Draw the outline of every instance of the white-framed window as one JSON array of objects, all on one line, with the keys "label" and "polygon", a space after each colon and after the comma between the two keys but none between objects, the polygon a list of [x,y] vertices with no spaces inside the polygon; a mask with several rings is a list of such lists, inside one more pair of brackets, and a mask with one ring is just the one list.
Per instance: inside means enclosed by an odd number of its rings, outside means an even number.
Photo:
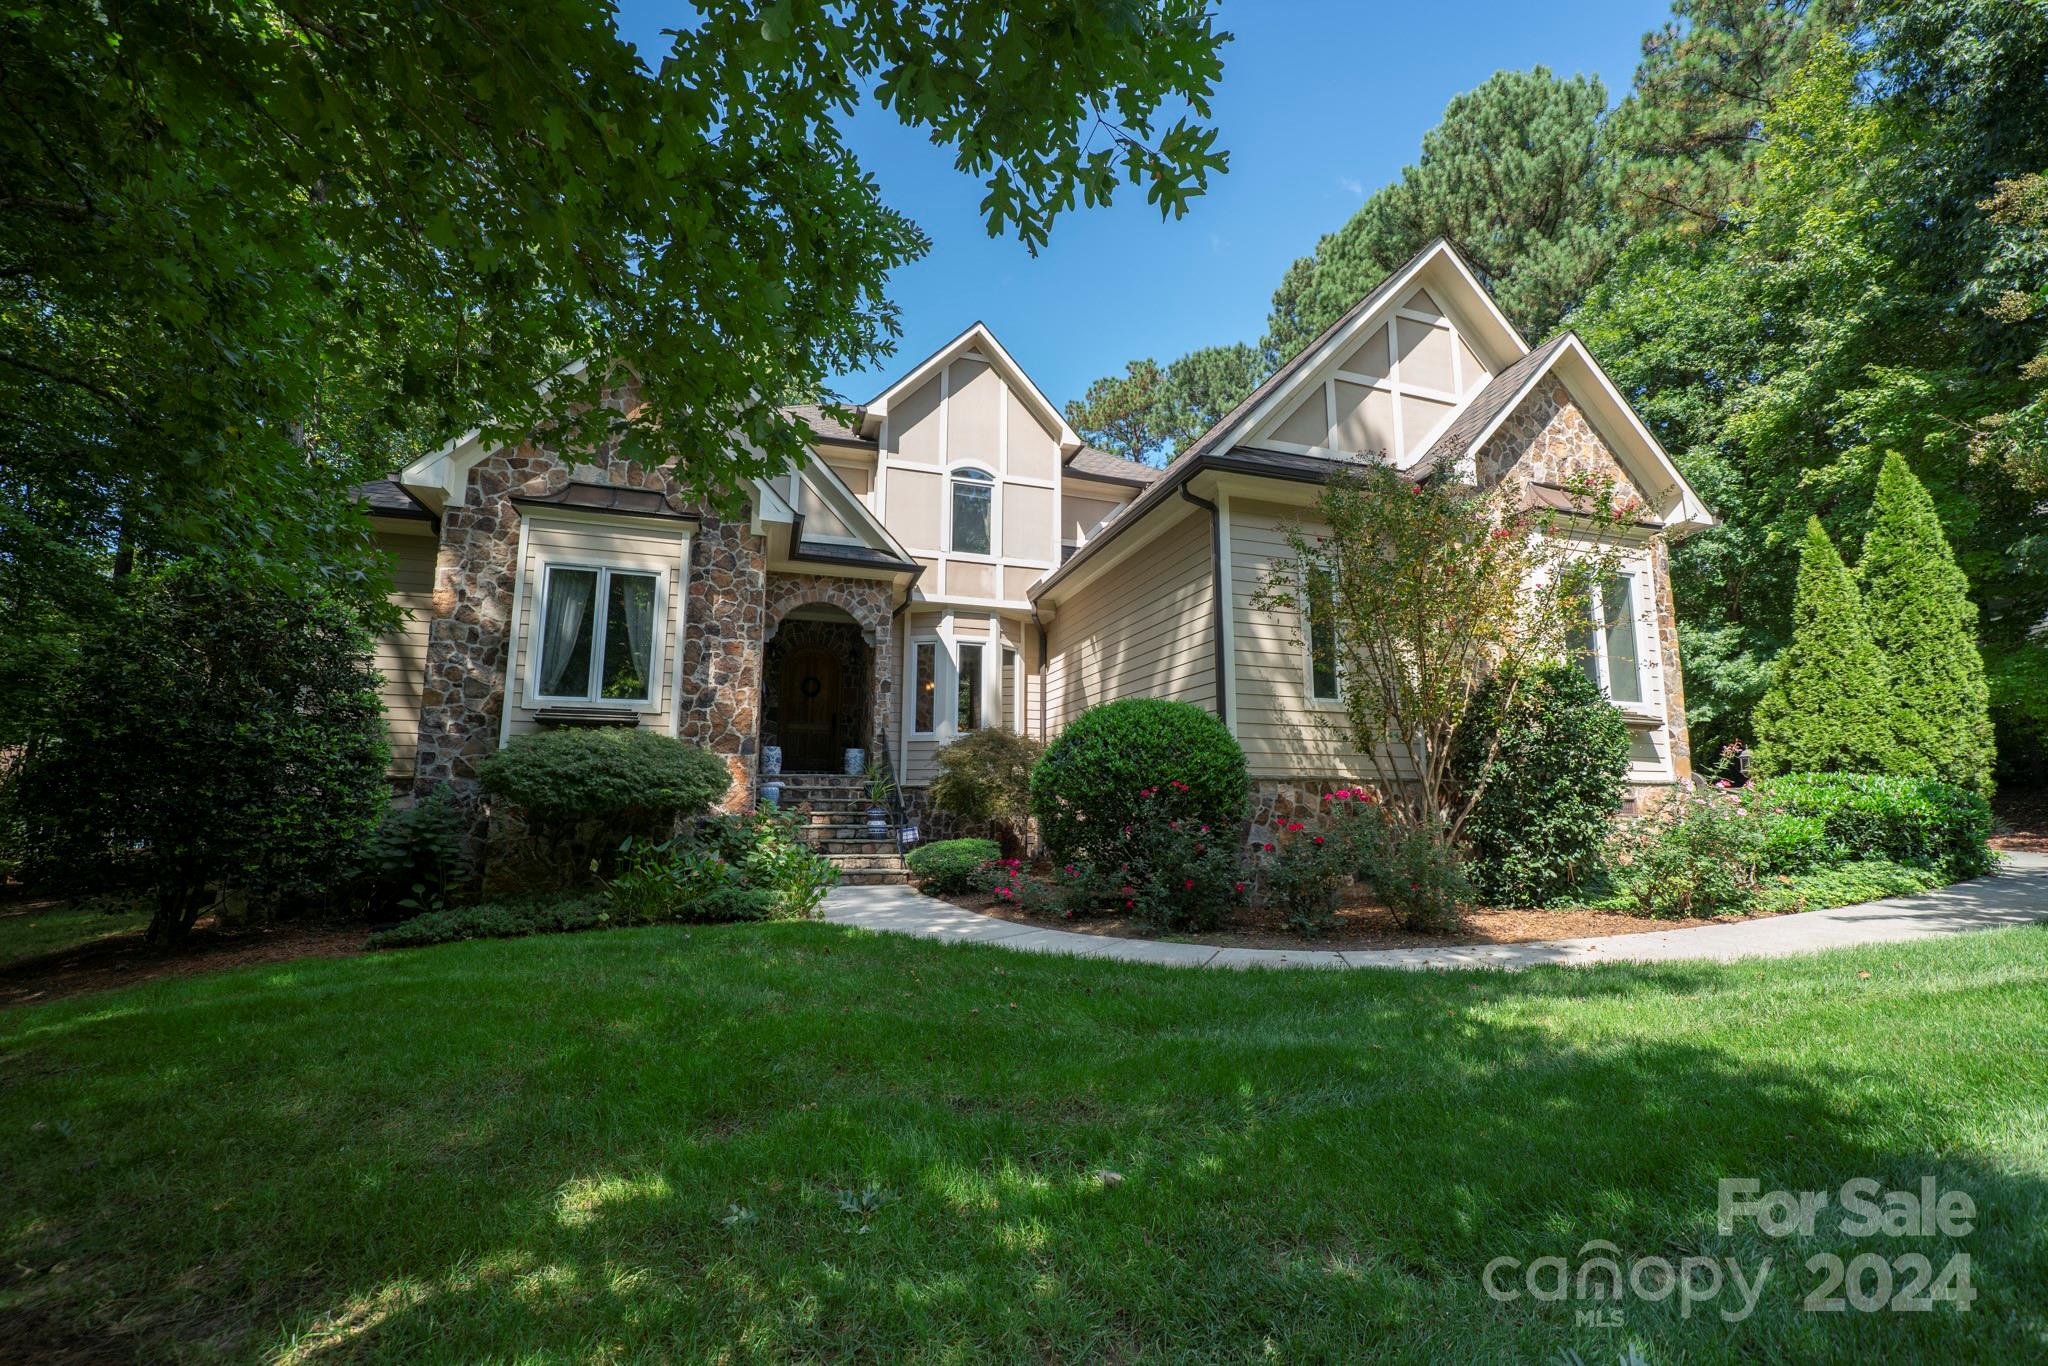
[{"label": "white-framed window", "polygon": [[1587,626],[1573,639],[1573,648],[1589,678],[1599,686],[1612,703],[1639,703],[1643,701],[1642,658],[1637,619],[1637,575],[1623,572],[1604,580],[1590,604]]},{"label": "white-framed window", "polygon": [[1010,729],[1019,734],[1024,733],[1023,717],[1025,684],[1019,653],[1016,649],[1005,646],[1001,653],[1002,676],[1010,690],[1011,704],[1009,721]]},{"label": "white-framed window", "polygon": [[1338,640],[1333,578],[1325,568],[1313,567],[1308,573],[1304,587],[1304,603],[1307,688],[1310,698],[1318,702],[1338,702],[1341,697]]},{"label": "white-framed window", "polygon": [[964,733],[980,729],[984,723],[985,645],[974,642],[959,642],[958,647],[956,725],[959,732]]},{"label": "white-framed window", "polygon": [[549,564],[543,566],[541,600],[532,652],[534,697],[542,701],[599,704],[609,702],[651,707],[657,694],[664,577],[656,572],[592,564]]},{"label": "white-framed window", "polygon": [[948,550],[957,554],[989,556],[994,553],[993,525],[995,486],[994,475],[972,466],[953,469],[949,477],[950,528]]},{"label": "white-framed window", "polygon": [[911,732],[915,735],[930,735],[936,732],[937,711],[939,641],[933,639],[919,639],[912,643],[913,666],[912,711]]}]

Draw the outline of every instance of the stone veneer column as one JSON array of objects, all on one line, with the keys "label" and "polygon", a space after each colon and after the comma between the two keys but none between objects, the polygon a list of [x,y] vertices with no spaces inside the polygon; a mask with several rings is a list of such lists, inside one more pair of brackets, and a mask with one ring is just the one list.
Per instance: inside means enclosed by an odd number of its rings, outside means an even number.
[{"label": "stone veneer column", "polygon": [[707,513],[693,542],[683,644],[683,682],[678,719],[678,736],[721,755],[734,781],[723,806],[734,812],[751,808],[759,757],[760,693],[764,644],[765,548],[744,522],[725,522]]}]

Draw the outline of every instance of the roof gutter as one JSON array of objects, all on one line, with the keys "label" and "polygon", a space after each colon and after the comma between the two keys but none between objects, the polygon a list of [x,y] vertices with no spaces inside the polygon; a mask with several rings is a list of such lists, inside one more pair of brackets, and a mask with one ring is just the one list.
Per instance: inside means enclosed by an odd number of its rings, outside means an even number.
[{"label": "roof gutter", "polygon": [[1224,616],[1225,607],[1224,592],[1225,568],[1223,562],[1221,513],[1217,504],[1192,493],[1183,480],[1178,490],[1182,499],[1208,512],[1211,533],[1212,593],[1212,647],[1217,718],[1227,725],[1229,720],[1226,672]]}]

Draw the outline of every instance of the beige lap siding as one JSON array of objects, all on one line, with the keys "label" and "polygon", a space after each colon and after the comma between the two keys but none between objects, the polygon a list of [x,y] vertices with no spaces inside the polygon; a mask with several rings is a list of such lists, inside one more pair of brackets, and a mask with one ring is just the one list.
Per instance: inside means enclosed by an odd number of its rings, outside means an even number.
[{"label": "beige lap siding", "polygon": [[1048,733],[1055,735],[1088,706],[1128,697],[1151,697],[1191,702],[1213,712],[1216,706],[1211,531],[1207,515],[1190,515],[1134,556],[1062,601],[1048,629],[1048,656],[1044,673]]},{"label": "beige lap siding", "polygon": [[1233,500],[1230,511],[1231,584],[1237,707],[1234,726],[1254,778],[1371,778],[1373,771],[1363,755],[1348,742],[1341,706],[1312,701],[1301,628],[1293,614],[1261,609],[1253,601],[1272,566],[1293,557],[1285,530],[1300,517],[1300,509]]},{"label": "beige lap siding", "polygon": [[376,545],[392,557],[393,589],[390,601],[406,615],[397,627],[377,638],[372,659],[380,678],[379,692],[391,751],[391,775],[394,785],[409,786],[413,775],[417,749],[428,640],[433,613],[433,588],[437,547],[431,524],[424,521],[375,526]]},{"label": "beige lap siding", "polygon": [[515,655],[509,675],[505,730],[509,737],[538,729],[529,680],[537,664],[538,642],[535,631],[540,620],[544,568],[548,563],[574,567],[601,567],[662,574],[658,616],[660,636],[652,686],[654,708],[641,716],[640,724],[669,735],[676,731],[675,671],[681,632],[688,543],[684,532],[645,522],[554,519],[543,512],[528,513],[513,647]]}]

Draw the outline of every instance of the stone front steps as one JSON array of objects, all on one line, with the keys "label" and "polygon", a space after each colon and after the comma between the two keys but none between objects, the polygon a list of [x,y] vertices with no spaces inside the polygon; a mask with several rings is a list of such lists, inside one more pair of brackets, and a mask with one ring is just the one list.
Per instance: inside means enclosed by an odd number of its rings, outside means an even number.
[{"label": "stone front steps", "polygon": [[908,883],[909,876],[892,829],[880,839],[870,836],[865,815],[871,803],[866,795],[866,781],[861,777],[819,774],[783,774],[779,780],[783,786],[780,806],[787,810],[807,803],[811,809],[806,841],[839,869],[841,885],[898,885]]}]

